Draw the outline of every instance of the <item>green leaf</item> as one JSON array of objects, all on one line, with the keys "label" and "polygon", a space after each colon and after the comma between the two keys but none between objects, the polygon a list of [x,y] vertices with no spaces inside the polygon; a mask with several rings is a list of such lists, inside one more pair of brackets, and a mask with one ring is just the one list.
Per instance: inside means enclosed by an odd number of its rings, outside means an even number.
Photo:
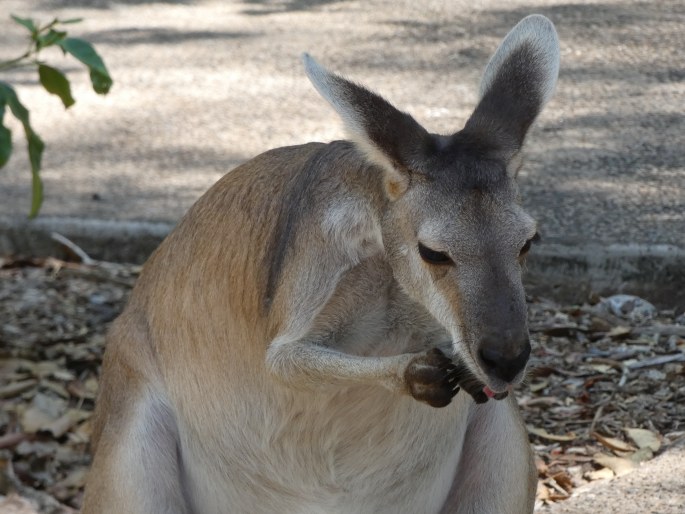
[{"label": "green leaf", "polygon": [[37,34],[38,30],[32,19],[28,18],[22,18],[15,15],[11,15],[11,18],[17,23],[23,26],[31,32],[32,36],[34,36]]},{"label": "green leaf", "polygon": [[44,148],[44,143],[31,127],[29,117],[29,112],[19,100],[13,88],[5,82],[0,81],[0,101],[8,106],[15,117],[22,123],[27,140],[29,159],[31,165],[32,179],[32,199],[30,217],[35,217],[39,211],[43,195],[43,188],[40,174],[42,155]]},{"label": "green leaf", "polygon": [[51,29],[45,34],[37,35],[36,39],[38,50],[51,46],[55,44],[66,37],[67,32],[61,31],[56,31]]},{"label": "green leaf", "polygon": [[9,106],[10,109],[14,116],[22,122],[25,130],[32,130],[29,121],[29,112],[20,102],[13,88],[5,82],[0,81],[0,101]]},{"label": "green leaf", "polygon": [[57,69],[40,63],[38,67],[40,81],[44,88],[50,93],[58,96],[62,101],[65,108],[68,108],[75,103],[71,93],[70,83],[63,73]]},{"label": "green leaf", "polygon": [[40,175],[42,156],[44,149],[44,143],[36,133],[32,131],[27,137],[28,141],[28,147],[29,159],[31,164],[32,178],[32,194],[31,207],[29,217],[34,218],[39,212],[43,199],[43,184]]},{"label": "green leaf", "polygon": [[57,43],[62,49],[86,65],[89,69],[92,86],[96,93],[101,94],[106,94],[110,89],[113,82],[102,59],[97,53],[91,44],[84,40],[77,38],[65,38]]},{"label": "green leaf", "polygon": [[11,155],[12,151],[12,147],[11,130],[4,126],[5,125],[0,124],[0,168],[4,167],[8,161]]},{"label": "green leaf", "polygon": [[8,162],[12,152],[12,146],[11,131],[3,124],[5,109],[5,103],[0,100],[0,169]]},{"label": "green leaf", "polygon": [[111,87],[113,82],[109,75],[104,75],[95,70],[91,69],[90,74],[91,83],[93,88],[96,93],[101,94],[107,94]]}]

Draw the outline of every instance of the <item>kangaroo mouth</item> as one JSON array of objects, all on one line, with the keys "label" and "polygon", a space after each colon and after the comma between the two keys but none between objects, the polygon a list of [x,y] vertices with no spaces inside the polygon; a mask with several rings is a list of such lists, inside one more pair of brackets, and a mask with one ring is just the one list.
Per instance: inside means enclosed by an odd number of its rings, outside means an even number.
[{"label": "kangaroo mouth", "polygon": [[458,356],[453,358],[456,369],[455,375],[459,387],[468,393],[474,400],[478,404],[486,403],[490,399],[501,400],[507,397],[509,393],[509,388],[501,392],[495,392],[486,384],[480,380]]}]

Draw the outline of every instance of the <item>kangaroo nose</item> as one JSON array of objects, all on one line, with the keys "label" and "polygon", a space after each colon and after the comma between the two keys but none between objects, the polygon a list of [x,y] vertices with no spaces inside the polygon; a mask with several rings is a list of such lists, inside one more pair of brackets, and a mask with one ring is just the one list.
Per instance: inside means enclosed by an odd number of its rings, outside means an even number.
[{"label": "kangaroo nose", "polygon": [[529,357],[531,350],[530,342],[527,339],[522,350],[512,358],[498,349],[494,349],[492,345],[483,344],[479,352],[484,369],[488,374],[498,378],[506,382],[511,383],[516,376],[524,369]]}]

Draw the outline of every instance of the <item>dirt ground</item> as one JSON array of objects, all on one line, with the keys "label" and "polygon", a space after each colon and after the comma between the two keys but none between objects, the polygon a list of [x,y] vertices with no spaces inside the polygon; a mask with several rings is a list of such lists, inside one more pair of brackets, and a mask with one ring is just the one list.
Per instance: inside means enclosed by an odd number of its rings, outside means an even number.
[{"label": "dirt ground", "polygon": [[[541,511],[600,481],[615,496],[623,494],[608,481],[651,465],[654,475],[662,474],[670,478],[656,483],[651,476],[638,482],[638,490],[660,492],[660,506],[681,505],[685,495],[682,478],[669,473],[669,462],[651,464],[653,457],[675,459],[666,451],[685,441],[685,314],[656,308],[635,298],[618,296],[594,299],[593,304],[564,306],[542,298],[529,298],[529,322],[534,346],[528,382],[517,389],[517,396],[535,452],[539,478],[537,505]],[[141,267],[106,263],[86,265],[50,259],[22,259],[0,258],[0,504],[0,513],[23,504],[29,514],[34,510],[27,502],[34,502],[42,514],[67,514],[79,507],[89,463],[90,417],[93,410],[107,325],[121,310]],[[633,504],[621,513],[641,512],[654,505],[654,498]],[[594,504],[613,506],[607,495],[594,490],[582,499],[595,495]],[[570,506],[562,513],[587,512]]]}]

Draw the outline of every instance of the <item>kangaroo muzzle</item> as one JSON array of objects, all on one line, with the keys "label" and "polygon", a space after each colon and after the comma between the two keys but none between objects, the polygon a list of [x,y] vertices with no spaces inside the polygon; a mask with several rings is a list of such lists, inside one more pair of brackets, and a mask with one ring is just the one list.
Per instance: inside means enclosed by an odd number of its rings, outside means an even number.
[{"label": "kangaroo muzzle", "polygon": [[478,351],[478,359],[481,366],[488,376],[501,381],[507,384],[512,384],[517,378],[521,376],[527,364],[531,350],[531,346],[527,337],[519,344],[514,346],[513,350],[501,350],[501,342],[488,338],[484,338]]}]

